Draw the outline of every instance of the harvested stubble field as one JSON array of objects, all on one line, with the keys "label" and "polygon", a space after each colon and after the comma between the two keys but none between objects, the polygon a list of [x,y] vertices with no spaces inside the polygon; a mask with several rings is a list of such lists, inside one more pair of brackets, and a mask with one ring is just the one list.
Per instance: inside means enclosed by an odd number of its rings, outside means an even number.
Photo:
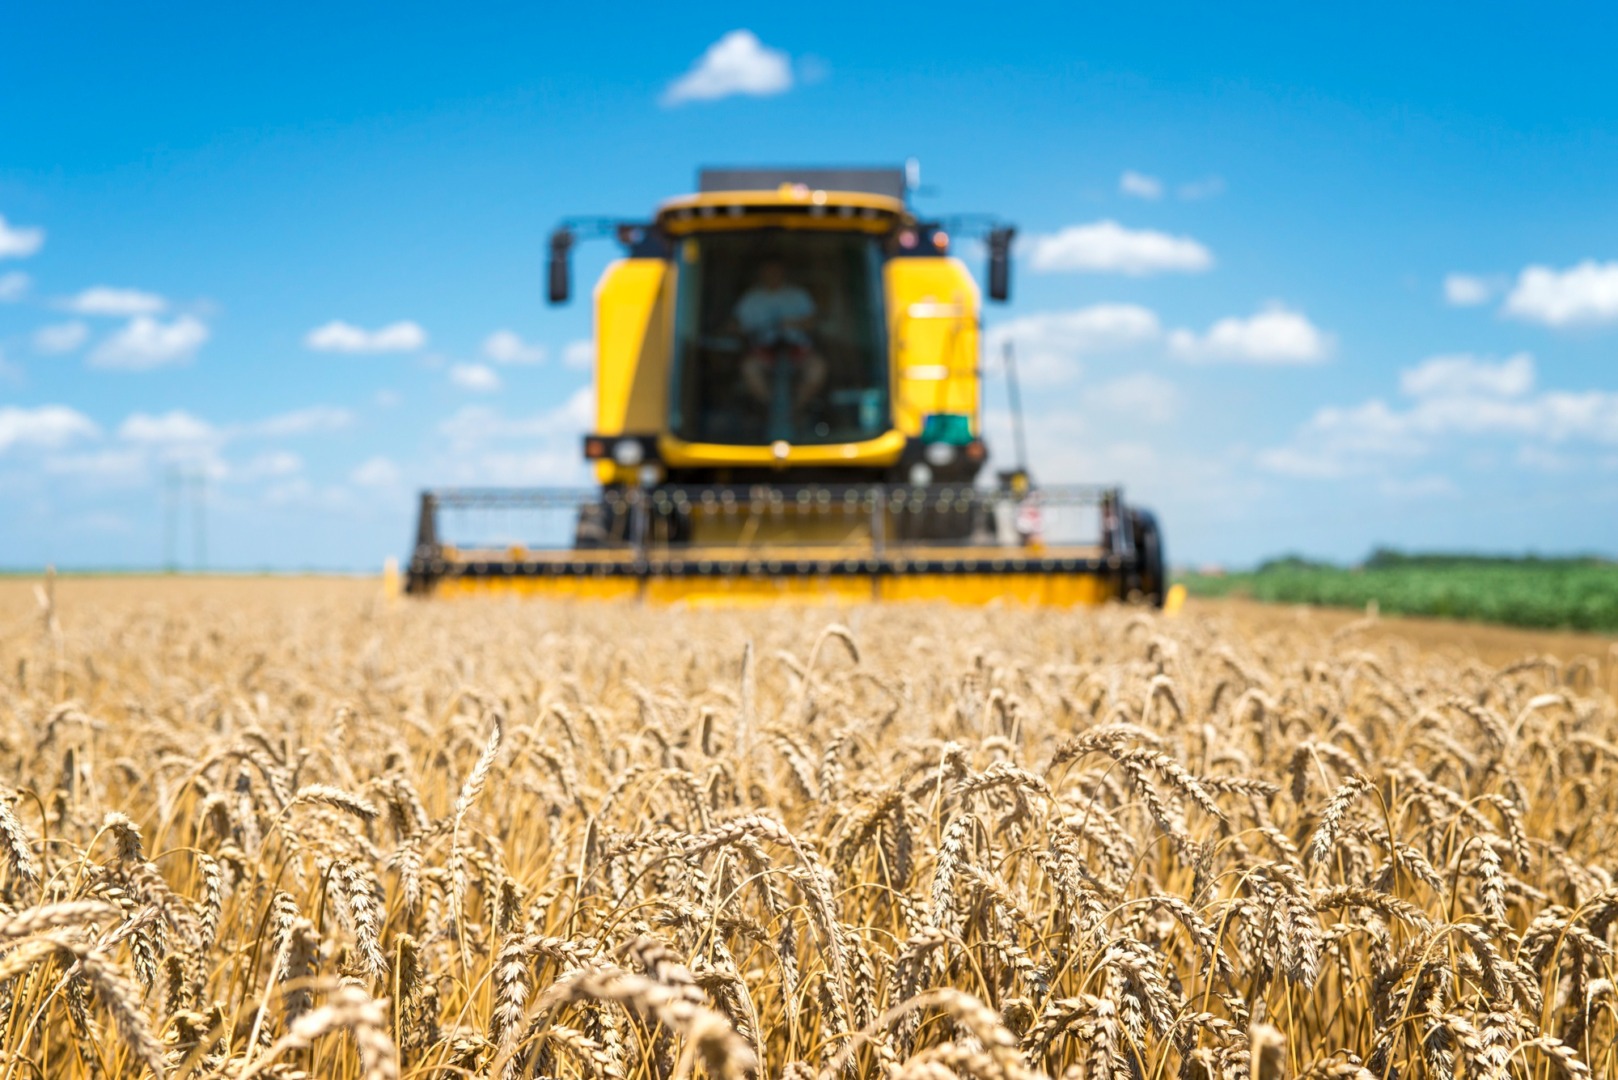
[{"label": "harvested stubble field", "polygon": [[0,1077],[170,1076],[759,1078],[1078,1078],[1618,1076],[1613,930],[1618,914],[1618,719],[1610,654],[1533,656],[1506,665],[1403,647],[1369,624],[1156,617],[1124,609],[1066,613],[928,608],[719,612],[541,605],[380,603],[369,583],[63,582],[49,612],[18,582],[0,584],[0,750],[6,763],[0,832]]}]

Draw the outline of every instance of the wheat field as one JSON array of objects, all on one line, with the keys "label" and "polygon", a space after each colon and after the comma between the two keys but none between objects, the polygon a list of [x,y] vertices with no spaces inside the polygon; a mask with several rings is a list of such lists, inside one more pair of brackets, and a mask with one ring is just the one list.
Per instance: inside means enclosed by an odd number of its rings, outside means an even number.
[{"label": "wheat field", "polygon": [[0,613],[0,1077],[531,1077],[953,1080],[1618,1076],[1613,929],[1618,913],[1618,717],[1611,650],[1495,662],[1398,645],[1366,619],[1337,626],[1154,615],[1125,608],[1066,612],[911,607],[723,612],[611,606],[385,603],[365,589],[183,587],[8,594]]}]

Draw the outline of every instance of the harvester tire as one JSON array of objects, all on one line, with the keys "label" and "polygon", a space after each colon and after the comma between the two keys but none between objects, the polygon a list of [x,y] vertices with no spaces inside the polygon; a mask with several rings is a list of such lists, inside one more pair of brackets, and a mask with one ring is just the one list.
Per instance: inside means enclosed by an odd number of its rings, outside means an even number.
[{"label": "harvester tire", "polygon": [[1131,529],[1138,558],[1137,586],[1142,598],[1156,608],[1163,608],[1167,591],[1163,540],[1155,516],[1148,510],[1136,508],[1130,511]]}]

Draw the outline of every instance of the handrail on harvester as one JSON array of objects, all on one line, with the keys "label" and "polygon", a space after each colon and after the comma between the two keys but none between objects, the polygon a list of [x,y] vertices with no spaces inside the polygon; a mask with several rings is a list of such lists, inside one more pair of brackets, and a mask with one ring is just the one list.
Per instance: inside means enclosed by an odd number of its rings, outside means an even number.
[{"label": "handrail on harvester", "polygon": [[604,488],[452,487],[425,489],[421,495],[444,507],[563,507],[605,499],[632,502],[637,500],[703,502],[714,500],[783,503],[824,496],[840,502],[852,496],[871,498],[886,495],[925,500],[964,499],[987,503],[1036,497],[1045,505],[1098,505],[1107,495],[1121,496],[1119,485],[1094,484],[1042,485],[1021,493],[963,483],[922,485],[857,483],[805,483],[797,484],[665,485],[647,488],[629,486]]}]

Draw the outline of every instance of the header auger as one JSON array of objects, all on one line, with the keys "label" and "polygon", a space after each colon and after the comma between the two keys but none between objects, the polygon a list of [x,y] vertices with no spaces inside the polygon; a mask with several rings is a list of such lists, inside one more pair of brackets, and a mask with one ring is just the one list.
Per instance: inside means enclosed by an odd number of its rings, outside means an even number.
[{"label": "header auger", "polygon": [[581,447],[601,486],[595,491],[460,489],[424,492],[407,587],[418,594],[483,592],[731,603],[774,599],[1011,601],[1065,605],[1134,597],[1161,605],[1166,588],[1161,538],[1151,514],[1125,505],[1116,487],[1035,487],[1022,465],[980,483],[989,452],[981,434],[980,299],[978,285],[950,248],[965,235],[984,240],[988,299],[1009,298],[1011,226],[983,214],[922,221],[907,204],[905,171],[897,169],[703,170],[697,193],[667,201],[649,221],[565,220],[549,241],[548,294],[553,305],[571,297],[571,249],[584,239],[613,236],[625,251],[604,273],[595,290],[595,425]]}]

